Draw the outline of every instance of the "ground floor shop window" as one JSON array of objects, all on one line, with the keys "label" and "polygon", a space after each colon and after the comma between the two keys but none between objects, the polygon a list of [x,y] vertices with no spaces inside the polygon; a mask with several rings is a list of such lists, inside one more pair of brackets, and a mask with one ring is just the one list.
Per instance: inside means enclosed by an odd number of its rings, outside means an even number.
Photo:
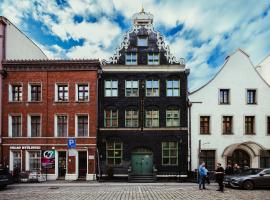
[{"label": "ground floor shop window", "polygon": [[31,171],[40,170],[41,166],[41,157],[40,159],[41,154],[40,151],[30,151],[29,154],[29,171]]},{"label": "ground floor shop window", "polygon": [[13,170],[18,169],[20,170],[21,168],[21,152],[19,151],[17,152],[12,152],[13,154]]},{"label": "ground floor shop window", "polygon": [[120,165],[122,163],[123,147],[123,143],[119,142],[114,142],[114,141],[112,142],[107,142],[106,148],[107,152],[106,151],[107,163],[109,165]]},{"label": "ground floor shop window", "polygon": [[205,162],[206,166],[209,171],[214,171],[215,169],[215,150],[202,150],[200,153],[200,164],[203,160]]},{"label": "ground floor shop window", "polygon": [[176,142],[162,142],[162,165],[178,165],[178,143]]}]

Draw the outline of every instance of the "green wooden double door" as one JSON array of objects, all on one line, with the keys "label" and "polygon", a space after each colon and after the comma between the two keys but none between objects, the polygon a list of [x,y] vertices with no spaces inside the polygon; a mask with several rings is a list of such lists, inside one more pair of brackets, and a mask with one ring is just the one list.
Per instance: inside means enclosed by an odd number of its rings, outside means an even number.
[{"label": "green wooden double door", "polygon": [[152,174],[153,170],[153,154],[151,153],[143,153],[133,152],[131,158],[132,156],[132,173],[138,175]]}]

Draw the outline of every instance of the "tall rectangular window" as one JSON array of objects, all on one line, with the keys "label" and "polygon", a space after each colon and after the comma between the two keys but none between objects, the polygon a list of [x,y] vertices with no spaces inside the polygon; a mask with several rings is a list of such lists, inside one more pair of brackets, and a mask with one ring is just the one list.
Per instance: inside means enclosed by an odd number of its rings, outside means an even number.
[{"label": "tall rectangular window", "polygon": [[146,96],[150,97],[153,96],[159,96],[159,80],[147,80],[146,83]]},{"label": "tall rectangular window", "polygon": [[270,150],[261,150],[260,153],[260,168],[270,168]]},{"label": "tall rectangular window", "polygon": [[30,116],[31,124],[31,137],[40,137],[41,135],[41,117],[39,116]]},{"label": "tall rectangular window", "polygon": [[14,101],[22,101],[22,85],[16,84],[15,84],[11,86],[12,90],[11,88],[12,96],[11,100]]},{"label": "tall rectangular window", "polygon": [[203,160],[205,162],[208,170],[211,171],[215,171],[215,150],[201,150],[200,154],[199,152],[200,164]]},{"label": "tall rectangular window", "polygon": [[270,135],[270,116],[267,116],[267,135]]},{"label": "tall rectangular window", "polygon": [[159,65],[159,53],[148,53],[148,65]]},{"label": "tall rectangular window", "polygon": [[172,96],[180,96],[180,81],[178,80],[168,80],[166,81],[167,89],[166,87],[167,91],[167,96],[171,97]]},{"label": "tall rectangular window", "polygon": [[148,127],[159,127],[159,110],[148,110],[144,113],[146,113],[146,117],[145,126]]},{"label": "tall rectangular window", "polygon": [[178,143],[176,142],[162,142],[162,165],[178,165]]},{"label": "tall rectangular window", "polygon": [[247,92],[247,104],[256,104],[257,103],[256,100],[256,90],[254,89],[248,89]]},{"label": "tall rectangular window", "polygon": [[228,89],[220,89],[219,99],[219,103],[222,104],[230,104],[230,90]]},{"label": "tall rectangular window", "polygon": [[31,93],[30,97],[30,101],[41,101],[41,85],[39,84],[31,84],[30,87],[30,93]]},{"label": "tall rectangular window", "polygon": [[126,65],[137,65],[137,53],[126,53],[125,56],[125,61]]},{"label": "tall rectangular window", "polygon": [[148,37],[146,36],[138,36],[137,39],[137,46],[142,47],[147,47],[148,45]]},{"label": "tall rectangular window", "polygon": [[222,123],[223,121],[223,134],[233,134],[233,117],[231,116],[223,116]]},{"label": "tall rectangular window", "polygon": [[115,141],[113,142],[107,142],[106,147],[107,147],[106,150],[107,150],[106,152],[107,164],[110,165],[120,165],[122,163],[123,149],[123,143],[119,142],[115,142]]},{"label": "tall rectangular window", "polygon": [[105,80],[105,97],[117,97],[118,95],[118,81],[116,80]]},{"label": "tall rectangular window", "polygon": [[57,101],[59,101],[63,102],[68,101],[68,84],[57,84]]},{"label": "tall rectangular window", "polygon": [[68,127],[68,117],[65,115],[60,115],[58,116],[57,117],[57,137],[67,137],[68,134],[67,133],[68,129],[67,131]]},{"label": "tall rectangular window", "polygon": [[245,134],[251,135],[255,134],[255,116],[245,116]]},{"label": "tall rectangular window", "polygon": [[128,97],[135,97],[139,96],[139,81],[137,80],[129,80],[125,81],[125,96]]},{"label": "tall rectangular window", "polygon": [[77,100],[80,101],[88,101],[89,99],[89,88],[88,84],[78,84],[77,87]]},{"label": "tall rectangular window", "polygon": [[210,116],[200,116],[200,134],[210,134]]},{"label": "tall rectangular window", "polygon": [[13,156],[13,170],[16,169],[21,169],[21,152],[19,151],[14,151],[12,152]]},{"label": "tall rectangular window", "polygon": [[109,110],[105,110],[104,113],[104,127],[118,127],[118,110],[114,109],[107,109]]},{"label": "tall rectangular window", "polygon": [[176,109],[170,109],[166,110],[166,126],[169,127],[179,127],[180,125],[180,111]]},{"label": "tall rectangular window", "polygon": [[138,127],[139,125],[139,114],[138,110],[134,109],[129,109],[125,111],[125,126],[128,127]]},{"label": "tall rectangular window", "polygon": [[22,121],[21,116],[11,116],[12,124],[12,137],[21,137],[22,135]]},{"label": "tall rectangular window", "polygon": [[88,136],[88,115],[78,115],[77,118],[77,133],[78,137],[83,137]]},{"label": "tall rectangular window", "polygon": [[29,151],[29,171],[33,171],[40,170],[41,168],[41,155],[40,151]]}]

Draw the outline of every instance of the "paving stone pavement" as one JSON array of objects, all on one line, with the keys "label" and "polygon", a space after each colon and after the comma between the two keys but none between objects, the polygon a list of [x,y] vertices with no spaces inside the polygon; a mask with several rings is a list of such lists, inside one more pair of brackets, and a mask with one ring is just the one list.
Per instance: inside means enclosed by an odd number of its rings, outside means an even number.
[{"label": "paving stone pavement", "polygon": [[0,200],[41,200],[39,199],[47,200],[55,199],[58,200],[67,200],[71,199],[76,200],[100,200],[104,199],[109,200],[182,200],[194,200],[198,199],[203,200],[270,200],[270,189],[262,189],[250,191],[231,189],[226,189],[224,193],[216,191],[217,187],[215,184],[208,186],[208,190],[198,190],[197,184],[185,183],[152,183],[148,184],[118,183],[95,183],[93,184],[30,184],[10,185],[5,189],[0,191]]}]

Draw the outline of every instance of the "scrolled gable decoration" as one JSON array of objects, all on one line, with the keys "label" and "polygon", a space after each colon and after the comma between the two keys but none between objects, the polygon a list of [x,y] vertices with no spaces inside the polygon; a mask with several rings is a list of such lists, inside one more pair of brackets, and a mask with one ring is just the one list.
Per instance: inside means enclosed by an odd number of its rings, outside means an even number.
[{"label": "scrolled gable decoration", "polygon": [[169,64],[177,64],[184,65],[186,61],[182,58],[178,59],[176,59],[176,57],[171,54],[170,50],[169,45],[166,45],[163,35],[159,32],[154,29],[153,22],[153,15],[150,13],[143,10],[141,12],[137,13],[134,14],[132,18],[133,24],[132,29],[125,34],[122,41],[113,56],[108,59],[108,60],[104,59],[100,61],[101,65],[112,64],[117,64],[118,61],[121,55],[120,51],[124,48],[127,50],[130,44],[130,34],[134,32],[134,33],[138,34],[139,30],[142,29],[146,29],[148,34],[153,33],[156,35],[157,41],[156,45],[157,44],[159,51],[164,50],[165,52],[165,56]]}]

